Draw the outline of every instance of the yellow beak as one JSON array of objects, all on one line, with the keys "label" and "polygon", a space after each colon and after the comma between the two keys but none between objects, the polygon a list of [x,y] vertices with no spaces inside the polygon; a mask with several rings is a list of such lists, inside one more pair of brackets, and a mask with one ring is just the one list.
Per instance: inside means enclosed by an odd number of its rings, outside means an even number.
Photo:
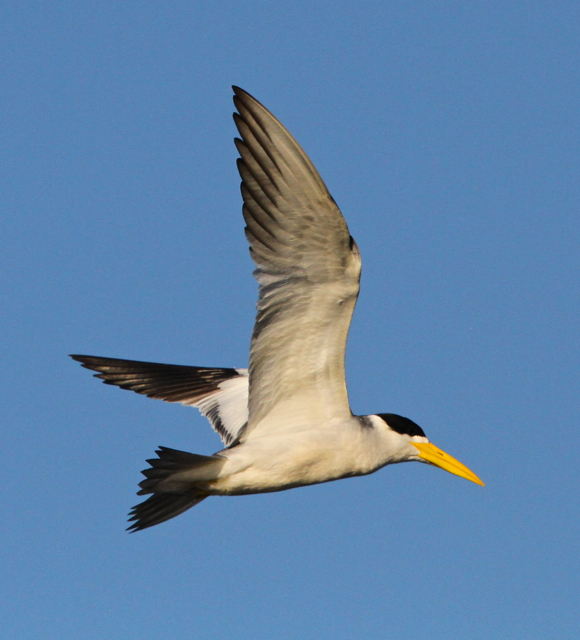
[{"label": "yellow beak", "polygon": [[412,442],[411,444],[418,449],[420,457],[427,462],[454,474],[464,478],[485,487],[484,484],[476,475],[460,462],[431,443],[426,443]]}]

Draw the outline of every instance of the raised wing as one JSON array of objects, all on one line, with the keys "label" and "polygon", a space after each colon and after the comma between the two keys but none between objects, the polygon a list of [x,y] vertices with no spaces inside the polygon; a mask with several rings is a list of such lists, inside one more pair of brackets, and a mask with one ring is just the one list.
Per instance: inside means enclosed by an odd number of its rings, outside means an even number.
[{"label": "raised wing", "polygon": [[259,285],[257,315],[251,342],[249,420],[243,438],[278,407],[293,405],[307,422],[334,416],[350,417],[344,370],[346,339],[359,289],[360,255],[341,213],[311,161],[287,130],[267,109],[246,92],[234,86],[235,122],[241,137],[235,141],[240,157],[238,167],[242,181],[243,212],[251,254],[257,268],[254,273]]},{"label": "raised wing", "polygon": [[246,369],[223,368],[208,368],[154,363],[83,355],[70,355],[73,359],[81,363],[83,367],[98,372],[95,377],[102,379],[105,384],[114,385],[149,397],[196,407],[207,418],[224,443],[228,445],[237,439],[247,422],[248,414],[248,373]]}]

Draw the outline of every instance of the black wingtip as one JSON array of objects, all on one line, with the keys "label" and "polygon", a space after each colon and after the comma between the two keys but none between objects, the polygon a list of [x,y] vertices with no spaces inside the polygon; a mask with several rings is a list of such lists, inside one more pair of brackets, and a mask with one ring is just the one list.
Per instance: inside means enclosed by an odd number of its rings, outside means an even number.
[{"label": "black wingtip", "polygon": [[102,359],[97,356],[93,356],[78,354],[69,354],[69,358],[70,357],[74,360],[82,363],[83,364],[88,361],[93,360],[97,360]]},{"label": "black wingtip", "polygon": [[247,108],[249,105],[253,103],[257,104],[265,110],[269,112],[269,110],[258,100],[251,94],[247,91],[237,86],[231,85],[234,92],[233,100],[237,110],[240,110],[239,103]]},{"label": "black wingtip", "polygon": [[[113,362],[114,359],[95,356],[84,355],[78,354],[68,354],[72,359],[80,363],[82,367],[95,371],[102,373],[101,368],[98,366],[106,362]],[[99,377],[97,373],[94,377]]]},{"label": "black wingtip", "polygon": [[233,100],[236,109],[238,109],[238,100],[243,99],[246,94],[247,96],[247,92],[235,85],[232,85],[232,89],[234,93]]},{"label": "black wingtip", "polygon": [[96,357],[92,356],[83,355],[77,354],[68,354],[70,358],[80,363],[84,368],[91,369],[90,364],[89,366],[89,361],[97,359]]}]

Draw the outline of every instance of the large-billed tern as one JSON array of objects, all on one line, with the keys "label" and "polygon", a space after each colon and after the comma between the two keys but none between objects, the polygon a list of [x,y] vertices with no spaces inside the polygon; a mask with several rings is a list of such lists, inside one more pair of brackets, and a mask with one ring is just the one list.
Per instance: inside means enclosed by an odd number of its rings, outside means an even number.
[{"label": "large-billed tern", "polygon": [[352,415],[348,401],[344,367],[346,340],[358,294],[361,269],[360,252],[339,209],[309,158],[282,124],[250,94],[234,86],[235,120],[241,139],[236,139],[246,233],[259,287],[256,319],[251,341],[249,369],[192,367],[79,355],[71,356],[107,383],[154,398],[197,407],[220,436],[226,448],[207,456],[160,447],[141,481],[139,495],[153,494],[130,511],[131,530],[142,530],[175,517],[211,495],[240,495],[277,491],[371,473],[388,464],[410,461],[425,462],[482,485],[481,480],[461,463],[429,442],[420,426],[396,414]]}]

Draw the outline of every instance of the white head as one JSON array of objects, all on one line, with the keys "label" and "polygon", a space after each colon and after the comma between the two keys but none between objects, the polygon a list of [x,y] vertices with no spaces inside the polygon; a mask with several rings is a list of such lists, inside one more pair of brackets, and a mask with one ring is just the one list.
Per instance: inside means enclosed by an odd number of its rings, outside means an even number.
[{"label": "white head", "polygon": [[477,476],[460,462],[431,443],[426,436],[422,428],[411,420],[402,416],[388,413],[390,414],[377,414],[369,417],[373,423],[373,426],[382,428],[388,442],[390,453],[388,463],[415,461],[426,463],[433,465],[483,486],[485,485]]}]

